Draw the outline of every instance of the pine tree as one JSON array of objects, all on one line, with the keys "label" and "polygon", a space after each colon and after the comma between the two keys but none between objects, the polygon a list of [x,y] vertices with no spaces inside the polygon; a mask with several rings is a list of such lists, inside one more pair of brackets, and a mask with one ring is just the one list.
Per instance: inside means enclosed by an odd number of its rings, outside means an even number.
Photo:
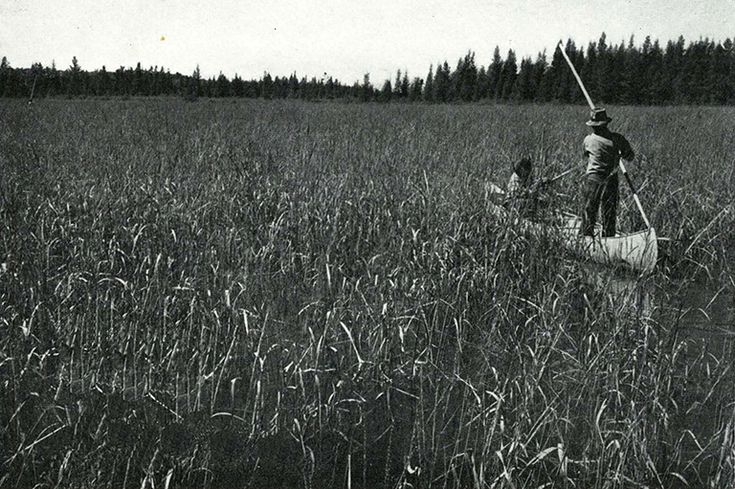
[{"label": "pine tree", "polygon": [[202,81],[202,95],[207,98],[211,98],[214,97],[214,89],[215,81],[213,77]]},{"label": "pine tree", "polygon": [[448,101],[449,89],[449,69],[446,61],[442,64],[438,64],[433,84],[433,100],[437,102],[444,102]]},{"label": "pine tree", "polygon": [[334,97],[334,92],[335,90],[333,78],[329,76],[324,84],[324,88],[322,97],[328,99],[333,99]]},{"label": "pine tree", "polygon": [[392,95],[393,90],[392,85],[389,79],[386,79],[381,90],[379,100],[382,102],[390,102]]},{"label": "pine tree", "polygon": [[139,61],[133,73],[131,93],[136,96],[142,95],[142,78],[143,78],[141,65]]},{"label": "pine tree", "polygon": [[77,56],[73,56],[71,64],[68,71],[68,80],[67,93],[69,97],[72,97],[80,95],[82,90],[81,87],[81,68],[76,57]]},{"label": "pine tree", "polygon": [[289,76],[288,85],[288,97],[295,99],[299,97],[299,81],[297,76],[295,72]]},{"label": "pine tree", "polygon": [[[60,87],[59,74],[53,59],[51,66],[46,69],[44,75],[47,80],[45,96],[50,97],[58,95],[61,91]],[[2,95],[0,91],[0,96]]]},{"label": "pine tree", "polygon": [[402,73],[400,69],[398,69],[396,75],[395,81],[392,86],[393,88],[393,95],[396,99],[401,97],[401,91]]},{"label": "pine tree", "polygon": [[501,75],[503,68],[503,61],[500,55],[500,51],[498,46],[496,46],[494,52],[492,61],[487,70],[489,91],[488,90],[487,96],[492,99],[496,99],[500,98],[500,91],[498,88],[501,84]]},{"label": "pine tree", "polygon": [[457,68],[453,71],[449,70],[449,86],[447,100],[452,101],[459,99],[460,82],[460,78],[461,74],[464,70],[463,62],[464,63],[463,58],[459,58],[457,64]]},{"label": "pine tree", "polygon": [[233,96],[238,97],[243,97],[245,94],[245,87],[242,79],[236,73],[232,81],[231,86]]},{"label": "pine tree", "polygon": [[109,75],[104,64],[101,69],[97,75],[97,95],[110,96]]},{"label": "pine tree", "polygon": [[163,78],[162,87],[163,92],[168,95],[172,95],[178,93],[177,88],[175,84],[177,81],[177,77],[180,76],[177,72],[176,75],[172,75],[168,69],[164,70],[162,67]]},{"label": "pine tree", "polygon": [[11,69],[10,64],[5,56],[3,56],[0,62],[0,97],[10,96],[9,91],[8,82],[9,84]]},{"label": "pine tree", "polygon": [[[627,103],[629,95],[631,83],[631,76],[626,69],[626,46],[623,39],[619,45],[608,48],[608,68],[611,72],[610,95],[609,94],[610,102],[621,103]],[[599,67],[595,66],[596,67],[589,72],[596,73]]]},{"label": "pine tree", "polygon": [[651,86],[652,80],[650,79],[651,73],[650,69],[652,60],[651,52],[652,50],[652,42],[650,36],[646,36],[643,43],[640,51],[637,57],[637,63],[634,67],[637,84],[637,99],[636,103],[642,104],[646,104],[650,103],[651,91]]},{"label": "pine tree", "polygon": [[735,42],[728,37],[723,44],[723,48],[726,54],[725,61],[724,59],[725,67],[724,72],[726,73],[725,92],[725,103],[731,104],[735,104]]},{"label": "pine tree", "polygon": [[555,48],[553,52],[551,64],[544,72],[537,96],[537,100],[546,102],[558,100],[558,87],[565,72],[569,70],[559,48]]},{"label": "pine tree", "polygon": [[535,101],[539,101],[543,100],[543,80],[548,68],[545,50],[537,55],[537,59],[533,66],[533,77],[532,81],[533,99]]},{"label": "pine tree", "polygon": [[533,89],[534,85],[533,61],[529,58],[523,58],[521,62],[520,72],[518,73],[512,97],[513,99],[521,101],[529,101],[533,100],[535,94]]},{"label": "pine tree", "polygon": [[683,71],[687,72],[686,95],[686,102],[693,103],[707,103],[709,96],[707,89],[708,67],[708,60],[710,48],[710,42],[708,38],[696,42],[690,43],[685,53],[685,61]]},{"label": "pine tree", "polygon": [[[596,50],[597,46],[596,42],[590,42],[587,47],[586,54],[586,62],[582,68],[578,70],[582,80],[589,81],[594,81],[596,77],[597,63],[597,54]],[[580,46],[580,51],[582,49]]]},{"label": "pine tree", "polygon": [[268,72],[265,72],[261,81],[260,86],[260,97],[269,100],[273,98],[273,80],[271,76]]},{"label": "pine tree", "polygon": [[[570,85],[569,102],[579,104],[586,104],[586,99],[573,76],[570,77]],[[571,57],[575,67],[579,70],[586,70],[586,57],[583,49],[576,49],[576,47],[573,43],[574,49],[574,56]]]},{"label": "pine tree", "polygon": [[430,65],[429,71],[427,75],[426,81],[424,85],[423,98],[425,101],[432,102],[434,101],[434,86],[433,65]]},{"label": "pine tree", "polygon": [[442,65],[442,73],[443,85],[445,90],[444,94],[443,101],[448,102],[455,100],[456,96],[456,92],[452,83],[452,72],[446,60]]},{"label": "pine tree", "polygon": [[475,98],[475,87],[477,83],[477,68],[474,60],[475,56],[475,52],[468,52],[466,56],[458,62],[458,65],[456,73],[456,89],[455,91],[459,99],[466,102],[471,101]]},{"label": "pine tree", "polygon": [[[580,90],[574,77],[569,68],[564,67],[560,70],[560,74],[556,80],[557,84],[555,88],[555,99],[566,103],[570,103],[575,99],[577,94]],[[568,39],[565,45],[564,49],[568,57],[574,63],[577,57],[577,53],[576,46],[572,40]],[[597,100],[600,100],[600,95],[595,91],[594,86],[590,89],[590,95],[593,97],[597,96]],[[582,69],[575,63],[575,69]],[[567,63],[562,59],[561,63]]]},{"label": "pine tree", "polygon": [[[559,50],[555,49],[549,64],[545,52],[534,59],[522,58],[518,69],[516,55],[511,49],[505,61],[496,46],[492,61],[487,68],[476,66],[472,50],[459,59],[453,72],[446,61],[431,67],[425,81],[417,77],[410,80],[405,70],[398,70],[394,81],[389,79],[390,92],[375,90],[366,74],[362,83],[347,85],[325,74],[322,79],[291,76],[272,78],[267,72],[259,79],[244,81],[237,74],[231,82],[223,74],[202,80],[198,67],[191,76],[171,73],[158,65],[144,70],[139,62],[132,68],[122,67],[109,73],[104,65],[100,70],[84,71],[75,56],[68,69],[60,72],[53,65],[45,68],[40,63],[33,63],[30,68],[13,69],[5,56],[0,58],[0,97],[28,97],[36,79],[35,95],[40,96],[66,95],[70,97],[89,95],[154,96],[173,93],[194,99],[200,96],[238,96],[272,98],[350,98],[365,101],[378,100],[474,101],[491,97],[496,100],[584,102],[583,97]],[[599,103],[638,103],[643,104],[688,103],[735,104],[735,53],[732,38],[721,42],[704,38],[686,45],[683,37],[666,43],[664,50],[658,41],[647,36],[637,48],[633,37],[618,44],[609,43],[603,31],[598,41],[578,49],[571,39],[567,40],[565,50],[580,73],[594,100]]]},{"label": "pine tree", "polygon": [[728,96],[727,92],[728,80],[728,65],[727,52],[721,43],[717,43],[713,48],[710,57],[708,79],[708,91],[710,96],[708,102],[721,105],[726,103]]},{"label": "pine tree", "polygon": [[664,77],[663,66],[663,54],[658,40],[655,40],[651,46],[646,57],[647,64],[644,78],[646,85],[644,92],[644,99],[646,104],[662,104],[665,99],[667,88],[666,81]]},{"label": "pine tree", "polygon": [[501,84],[498,89],[500,96],[504,101],[510,99],[513,93],[517,74],[516,56],[513,50],[510,49],[503,65],[503,68],[501,74]]},{"label": "pine tree", "polygon": [[676,43],[672,44],[672,52],[667,54],[665,62],[668,66],[667,70],[670,74],[669,78],[669,82],[672,89],[672,100],[678,103],[684,103],[687,99],[687,73],[685,69],[685,51],[686,53],[684,36],[679,36]]},{"label": "pine tree", "polygon": [[[201,77],[199,65],[197,65],[194,71],[189,79],[185,94],[185,99],[188,101],[193,102],[197,100],[200,95],[201,89]],[[118,73],[123,70],[122,66],[118,72]]]},{"label": "pine tree", "polygon": [[479,100],[487,98],[489,90],[489,78],[486,71],[484,67],[481,66],[478,72],[473,97],[474,100]]},{"label": "pine tree", "polygon": [[411,102],[416,102],[422,100],[423,86],[424,82],[421,78],[415,77],[410,84],[409,93],[408,97]]},{"label": "pine tree", "polygon": [[221,72],[220,72],[218,76],[216,81],[215,96],[218,97],[227,97],[231,96],[230,89],[230,83],[226,76]]},{"label": "pine tree", "polygon": [[370,77],[369,73],[365,73],[363,77],[363,82],[360,87],[360,98],[364,103],[373,99],[373,94],[374,90],[370,82]]},{"label": "pine tree", "polygon": [[596,64],[596,71],[592,86],[593,93],[595,93],[598,100],[603,103],[610,100],[613,91],[612,88],[616,74],[612,71],[611,62],[612,54],[608,49],[606,33],[603,31],[597,43]]}]

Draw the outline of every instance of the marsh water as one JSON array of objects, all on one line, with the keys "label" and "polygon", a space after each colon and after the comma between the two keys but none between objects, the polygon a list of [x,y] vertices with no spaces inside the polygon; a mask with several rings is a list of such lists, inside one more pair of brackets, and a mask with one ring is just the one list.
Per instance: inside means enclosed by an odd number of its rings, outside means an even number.
[{"label": "marsh water", "polygon": [[[735,287],[726,285],[719,285],[684,280],[661,282],[652,277],[642,281],[635,278],[623,277],[608,278],[607,286],[612,300],[623,301],[645,317],[668,321],[668,326],[675,328],[679,335],[690,338],[706,338],[715,342],[735,338]],[[591,279],[600,283],[602,279],[598,274]]]},{"label": "marsh water", "polygon": [[668,364],[678,385],[678,394],[670,418],[670,429],[682,435],[678,442],[679,453],[687,459],[704,465],[713,471],[727,462],[721,457],[733,449],[728,433],[735,431],[735,284],[729,283],[721,284],[705,283],[688,280],[673,280],[666,277],[656,276],[644,279],[622,276],[599,269],[592,269],[586,282],[607,291],[608,299],[619,307],[631,311],[644,320],[639,323],[653,325],[652,333],[658,337],[650,352]]},{"label": "marsh water", "polygon": [[718,287],[705,284],[682,283],[674,286],[653,291],[654,296],[658,296],[657,301],[678,319],[682,334],[692,337],[710,338],[714,341],[735,336],[735,299],[732,288],[724,286]]}]

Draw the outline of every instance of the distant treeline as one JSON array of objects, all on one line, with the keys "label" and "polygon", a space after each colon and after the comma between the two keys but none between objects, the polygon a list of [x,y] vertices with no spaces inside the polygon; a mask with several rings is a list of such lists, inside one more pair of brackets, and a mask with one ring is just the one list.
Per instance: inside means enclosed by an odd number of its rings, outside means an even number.
[{"label": "distant treeline", "polygon": [[[339,99],[354,101],[464,102],[487,101],[548,102],[584,102],[583,97],[559,50],[554,49],[550,62],[546,51],[539,53],[535,60],[529,57],[518,60],[514,51],[510,49],[504,59],[497,46],[487,68],[479,64],[473,51],[458,60],[454,69],[445,61],[431,66],[426,77],[413,77],[399,70],[393,80],[385,80],[380,87],[372,85],[369,74],[365,74],[362,81],[349,85],[331,77],[274,76],[265,72],[261,79],[245,80],[236,75],[231,80],[222,74],[215,78],[202,78],[198,66],[191,76],[171,72],[161,67],[142,68],[140,63],[134,68],[83,70],[75,57],[67,69],[61,70],[36,63],[29,68],[13,68],[4,56],[0,64],[0,97],[34,97],[140,96],[176,95],[192,100],[203,97],[291,98],[308,100]],[[721,43],[704,39],[686,44],[683,37],[667,42],[665,47],[647,37],[641,45],[636,45],[632,36],[627,43],[609,44],[604,32],[598,41],[580,49],[570,38],[564,46],[595,100],[607,103],[638,104],[735,104],[735,51],[730,38]]]}]

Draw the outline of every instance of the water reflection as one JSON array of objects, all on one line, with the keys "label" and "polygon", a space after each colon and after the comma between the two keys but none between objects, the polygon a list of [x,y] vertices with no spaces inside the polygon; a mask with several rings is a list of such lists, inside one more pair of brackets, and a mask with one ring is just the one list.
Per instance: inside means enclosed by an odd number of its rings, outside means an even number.
[{"label": "water reflection", "polygon": [[585,269],[587,273],[585,280],[589,285],[607,292],[609,300],[623,312],[634,314],[638,317],[651,319],[655,316],[660,320],[664,318],[678,326],[679,332],[689,336],[735,336],[735,291],[733,287],[699,283],[687,280],[672,281],[660,276],[651,276],[644,278],[600,266],[588,265]]},{"label": "water reflection", "polygon": [[690,336],[735,336],[735,297],[732,289],[726,286],[718,287],[705,284],[697,284],[689,281],[670,284],[658,288],[657,293],[660,297],[661,307],[679,326],[684,334]]},{"label": "water reflection", "polygon": [[690,460],[681,474],[691,481],[705,482],[720,477],[735,449],[735,389],[735,288],[730,283],[724,286],[669,279],[660,275],[643,279],[613,271],[598,268],[586,271],[586,281],[590,288],[603,293],[618,315],[633,315],[642,321],[634,324],[641,327],[639,332],[644,339],[635,350],[652,359],[646,367],[651,374],[649,388],[659,396],[657,405],[665,419],[660,437],[663,444],[668,436],[677,441],[670,447],[680,460]]},{"label": "water reflection", "polygon": [[655,297],[651,292],[652,282],[651,278],[642,278],[620,269],[614,269],[605,266],[590,263],[585,266],[585,282],[594,288],[605,292],[610,303],[614,305],[619,314],[632,315],[641,319],[651,319],[654,313]]}]

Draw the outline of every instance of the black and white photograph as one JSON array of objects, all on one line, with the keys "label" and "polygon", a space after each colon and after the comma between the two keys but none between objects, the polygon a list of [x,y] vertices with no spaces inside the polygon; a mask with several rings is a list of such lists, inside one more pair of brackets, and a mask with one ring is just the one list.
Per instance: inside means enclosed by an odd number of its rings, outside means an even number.
[{"label": "black and white photograph", "polygon": [[732,489],[735,484],[735,0],[422,0],[0,0],[0,489]]}]

